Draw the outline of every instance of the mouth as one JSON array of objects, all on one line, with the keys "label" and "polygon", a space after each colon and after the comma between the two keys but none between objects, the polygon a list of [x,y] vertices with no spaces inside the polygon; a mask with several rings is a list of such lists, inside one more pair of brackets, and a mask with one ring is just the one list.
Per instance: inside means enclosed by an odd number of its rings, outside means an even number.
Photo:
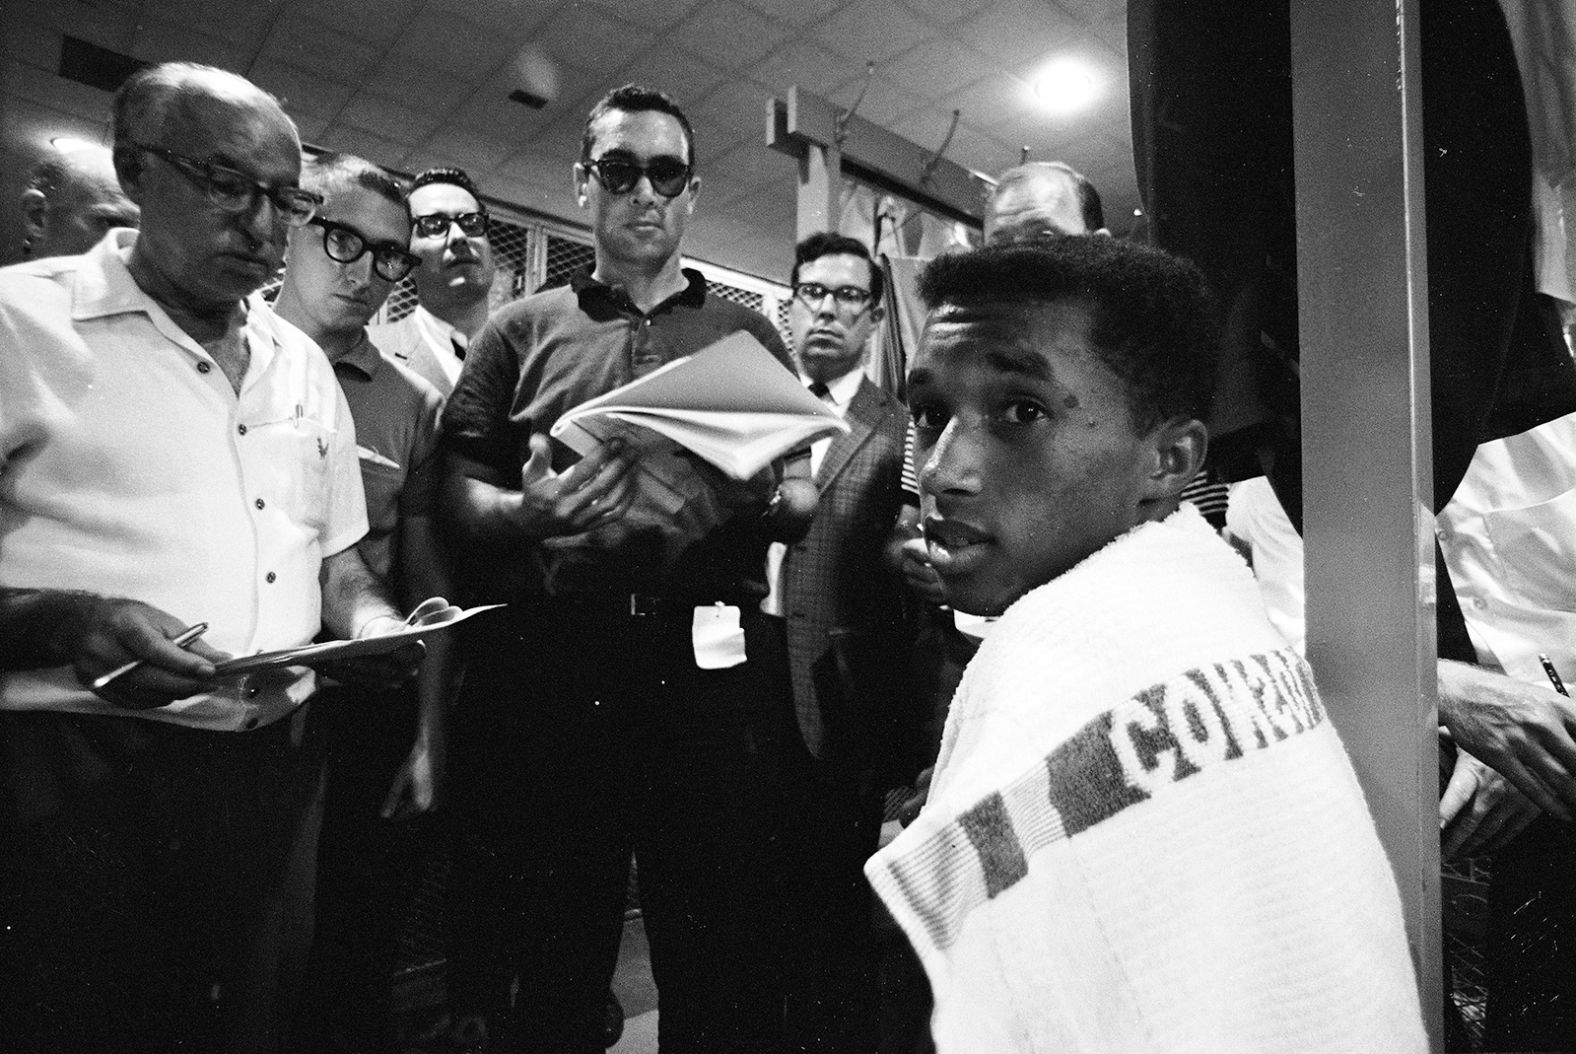
[{"label": "mouth", "polygon": [[987,557],[992,538],[985,530],[969,523],[933,516],[926,519],[923,529],[931,564],[943,577],[968,573]]}]

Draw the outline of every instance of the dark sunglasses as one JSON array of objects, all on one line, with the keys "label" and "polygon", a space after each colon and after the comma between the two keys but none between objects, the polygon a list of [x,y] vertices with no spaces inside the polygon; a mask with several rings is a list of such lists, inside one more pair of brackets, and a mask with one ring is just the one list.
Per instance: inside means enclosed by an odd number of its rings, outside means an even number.
[{"label": "dark sunglasses", "polygon": [[308,224],[322,229],[324,250],[331,260],[346,264],[353,263],[369,252],[372,253],[373,269],[379,276],[391,282],[401,281],[420,263],[419,257],[407,251],[403,245],[392,241],[372,243],[362,233],[347,225],[318,217],[310,220]]},{"label": "dark sunglasses", "polygon": [[419,235],[425,237],[435,237],[447,235],[452,224],[458,224],[463,233],[470,238],[486,235],[488,227],[488,216],[486,212],[478,211],[453,215],[438,213],[415,217],[413,221],[414,230]]},{"label": "dark sunglasses", "polygon": [[322,203],[322,197],[297,186],[262,183],[233,168],[181,154],[153,144],[131,143],[131,147],[164,160],[205,193],[209,200],[221,210],[232,213],[251,213],[264,196],[274,205],[284,223],[292,227],[304,226]]},{"label": "dark sunglasses", "polygon": [[660,157],[645,165],[625,160],[606,158],[582,162],[596,177],[601,186],[611,194],[625,194],[633,190],[642,176],[647,177],[653,190],[663,197],[672,198],[681,194],[690,183],[692,169],[677,158]]}]

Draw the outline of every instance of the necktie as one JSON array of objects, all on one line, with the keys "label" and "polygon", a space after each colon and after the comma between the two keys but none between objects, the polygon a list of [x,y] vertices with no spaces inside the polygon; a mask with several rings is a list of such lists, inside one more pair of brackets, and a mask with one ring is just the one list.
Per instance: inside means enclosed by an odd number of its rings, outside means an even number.
[{"label": "necktie", "polygon": [[462,343],[458,338],[451,337],[451,342],[456,358],[462,362],[465,358],[467,349],[467,345]]},{"label": "necktie", "polygon": [[820,381],[815,381],[809,387],[809,392],[823,401],[830,401],[830,392],[828,386]]}]

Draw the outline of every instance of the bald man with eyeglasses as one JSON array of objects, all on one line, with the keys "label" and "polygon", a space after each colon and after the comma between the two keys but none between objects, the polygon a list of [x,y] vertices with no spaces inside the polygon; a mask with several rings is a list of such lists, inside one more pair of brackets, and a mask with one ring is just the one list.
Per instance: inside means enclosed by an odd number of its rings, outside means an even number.
[{"label": "bald man with eyeglasses", "polygon": [[[0,1011],[6,1046],[31,1052],[217,1050],[266,1053],[279,1049],[309,939],[321,745],[306,717],[317,677],[304,666],[227,675],[217,665],[232,657],[302,645],[320,634],[353,639],[401,627],[401,613],[355,547],[367,527],[353,423],[327,359],[300,331],[278,320],[256,293],[279,270],[288,234],[313,220],[322,198],[300,186],[300,142],[277,101],[241,77],[213,68],[175,62],[137,72],[114,98],[116,175],[142,214],[142,231],[114,230],[86,255],[40,260],[0,270],[0,649]],[[411,651],[360,670],[376,684],[408,679],[419,656]]]}]

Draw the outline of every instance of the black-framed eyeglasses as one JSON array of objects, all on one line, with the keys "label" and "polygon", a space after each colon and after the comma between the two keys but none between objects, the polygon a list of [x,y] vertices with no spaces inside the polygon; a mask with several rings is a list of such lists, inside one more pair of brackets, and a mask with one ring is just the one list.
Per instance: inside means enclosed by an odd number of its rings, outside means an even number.
[{"label": "black-framed eyeglasses", "polygon": [[633,190],[644,175],[656,193],[668,199],[681,195],[691,181],[692,169],[679,159],[671,157],[659,157],[644,165],[628,160],[604,157],[600,159],[583,161],[583,165],[594,174],[601,186],[611,194],[625,194]]},{"label": "black-framed eyeglasses", "polygon": [[413,222],[414,229],[418,235],[425,237],[438,237],[447,235],[452,225],[458,224],[465,235],[469,237],[476,237],[486,235],[488,227],[488,216],[485,210],[452,215],[443,213],[436,213],[414,217]]},{"label": "black-framed eyeglasses", "polygon": [[265,197],[273,204],[286,224],[292,227],[300,227],[310,221],[323,202],[321,196],[296,186],[263,183],[231,167],[193,158],[153,144],[133,143],[132,147],[163,159],[204,192],[212,203],[224,211],[234,213],[248,213],[256,207],[260,198]]},{"label": "black-framed eyeglasses", "polygon": [[353,227],[315,216],[308,224],[322,229],[324,252],[334,261],[346,264],[353,263],[371,251],[373,270],[381,277],[391,282],[401,281],[421,262],[419,257],[407,251],[403,245],[392,241],[373,243]]},{"label": "black-framed eyeglasses", "polygon": [[871,302],[872,294],[867,290],[851,286],[828,287],[815,282],[806,282],[795,285],[793,291],[796,298],[808,308],[815,309],[819,307],[827,296],[831,296],[839,307],[847,309],[851,313],[856,314]]}]

